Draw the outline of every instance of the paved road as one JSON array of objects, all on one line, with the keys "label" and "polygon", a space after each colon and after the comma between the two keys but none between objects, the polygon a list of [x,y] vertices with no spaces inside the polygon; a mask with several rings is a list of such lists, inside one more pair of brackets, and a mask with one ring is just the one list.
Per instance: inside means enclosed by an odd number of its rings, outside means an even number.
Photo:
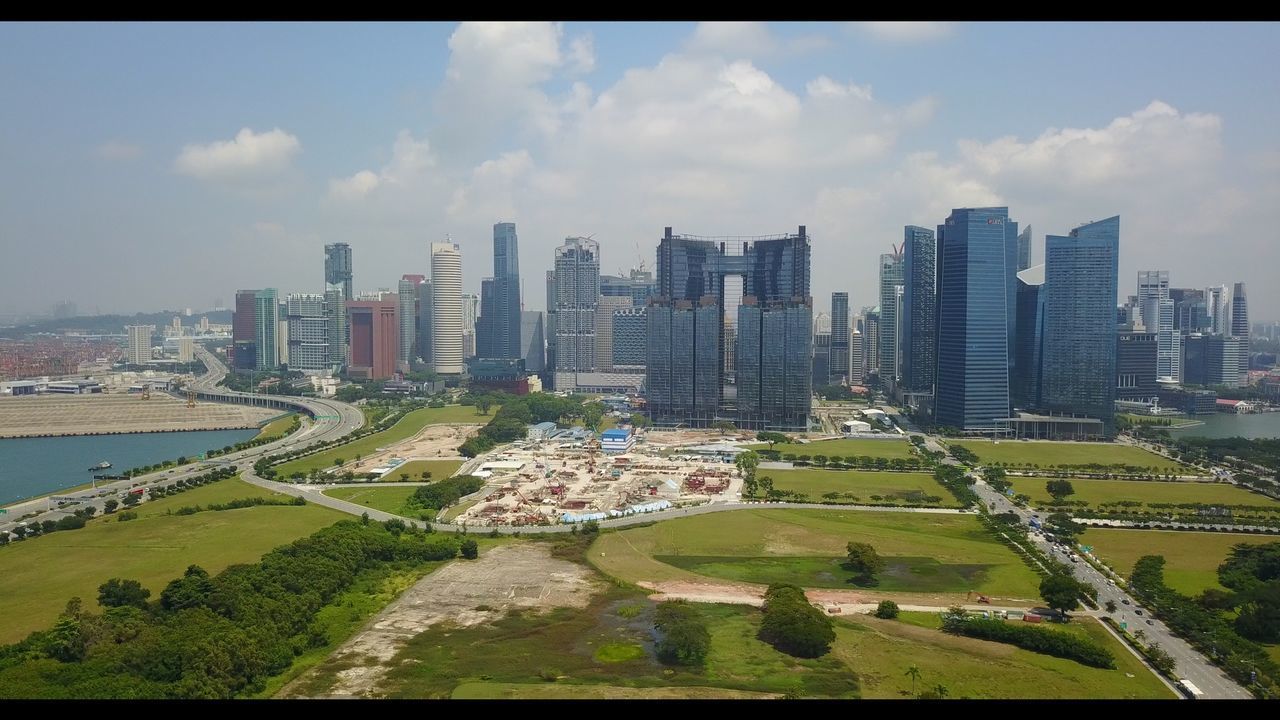
[{"label": "paved road", "polygon": [[[67,496],[86,498],[86,502],[61,510],[52,508],[53,503],[47,498],[39,498],[11,506],[4,522],[0,524],[0,532],[12,531],[19,522],[33,523],[60,518],[90,504],[101,513],[107,498],[121,500],[126,492],[135,486],[166,487],[176,481],[196,476],[225,465],[234,465],[248,470],[258,458],[276,451],[290,449],[345,436],[364,425],[364,417],[359,408],[333,400],[316,398],[288,398],[303,406],[320,419],[313,421],[304,417],[302,428],[280,441],[220,456],[212,460],[194,463],[175,469],[103,484],[92,490],[62,493]],[[197,345],[194,350],[206,367],[206,372],[191,383],[192,389],[228,397],[245,395],[216,386],[228,372],[226,367],[204,348]],[[42,513],[26,521],[21,521],[21,516],[32,511]]]}]

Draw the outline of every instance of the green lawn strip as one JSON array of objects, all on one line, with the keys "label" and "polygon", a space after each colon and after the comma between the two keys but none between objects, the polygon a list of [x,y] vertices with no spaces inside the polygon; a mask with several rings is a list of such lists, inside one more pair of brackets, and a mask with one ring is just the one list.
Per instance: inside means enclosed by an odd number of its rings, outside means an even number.
[{"label": "green lawn strip", "polygon": [[[1087,501],[1095,509],[1104,503],[1128,500],[1146,503],[1201,503],[1211,505],[1243,505],[1270,506],[1280,513],[1280,501],[1225,483],[1141,481],[1135,480],[1110,480],[1069,478],[1075,493],[1066,497],[1068,501]],[[1010,477],[1015,493],[1030,495],[1036,504],[1046,504],[1052,500],[1045,487],[1050,478]],[[1127,508],[1128,512],[1142,508]]]},{"label": "green lawn strip", "polygon": [[401,481],[401,474],[409,474],[408,482],[423,482],[421,475],[423,471],[430,471],[432,474],[428,482],[446,479],[454,474],[463,463],[458,460],[412,460],[396,468],[379,482],[396,482]]},{"label": "green lawn strip", "polygon": [[499,407],[490,408],[490,415],[481,415],[476,408],[469,406],[447,406],[443,408],[423,408],[409,412],[388,429],[336,447],[276,467],[278,477],[285,478],[295,472],[308,472],[314,468],[323,469],[333,467],[334,459],[340,458],[347,462],[355,459],[356,455],[369,456],[379,448],[388,446],[414,436],[424,428],[434,424],[486,424]]},{"label": "green lawn strip", "polygon": [[1120,464],[1147,467],[1156,466],[1162,472],[1187,469],[1172,460],[1136,447],[1108,443],[1042,442],[1026,442],[1006,440],[995,443],[984,440],[947,440],[946,442],[965,446],[974,452],[982,463],[1038,464],[1043,470],[1050,465]]},{"label": "green lawn strip", "polygon": [[913,665],[919,669],[916,692],[941,684],[947,687],[947,698],[1105,699],[1148,698],[1171,699],[1174,695],[1124,647],[1093,619],[1081,617],[1053,630],[1085,634],[1108,648],[1116,658],[1117,670],[1104,670],[998,643],[950,635],[941,631],[937,613],[902,613],[897,620],[881,620],[868,616],[846,616],[837,621],[837,641],[832,653],[841,656],[859,672],[864,698],[910,698],[913,681],[906,671]]},{"label": "green lawn strip", "polygon": [[[778,443],[773,446],[774,450],[784,454],[808,455],[812,456],[822,454],[829,457],[836,456],[846,457],[851,456],[893,459],[898,458],[909,459],[913,457],[910,443],[904,439],[871,440],[867,439],[836,439],[810,442],[801,444],[795,443]],[[765,443],[748,446],[756,449],[769,449],[769,445]]]},{"label": "green lawn strip", "polygon": [[291,425],[295,414],[289,414],[272,421],[261,428],[258,434],[254,439],[276,436],[278,435],[282,436]]},{"label": "green lawn strip", "polygon": [[[588,552],[589,561],[606,574],[627,582],[678,580],[705,580],[704,576],[655,560],[653,556],[696,555],[754,558],[812,556],[824,559],[842,557],[849,541],[871,543],[882,556],[931,557],[944,564],[987,566],[984,579],[972,590],[1012,601],[1037,599],[1039,580],[1014,553],[993,540],[975,516],[914,513],[883,513],[847,510],[778,510],[750,509],[669,520],[649,527],[631,528],[601,535]],[[797,571],[792,582],[801,583],[806,574]]]},{"label": "green lawn strip", "polygon": [[984,584],[989,566],[968,564],[944,564],[931,557],[885,556],[886,567],[870,585],[858,581],[856,574],[845,568],[846,557],[758,557],[659,555],[654,559],[701,575],[733,581],[767,585],[775,583],[794,583],[808,588],[869,589],[884,592],[967,592]]},{"label": "green lawn strip", "polygon": [[483,501],[483,496],[472,500],[457,504],[449,508],[439,519],[439,521],[447,523],[451,522],[460,515],[478,503]]},{"label": "green lawn strip", "polygon": [[394,514],[401,515],[406,501],[418,488],[411,487],[351,487],[331,488],[323,491],[325,495]]},{"label": "green lawn strip", "polygon": [[49,628],[72,596],[81,596],[86,608],[96,608],[98,586],[112,577],[139,580],[156,597],[168,582],[180,576],[189,565],[198,564],[213,575],[233,564],[254,562],[271,549],[309,534],[347,516],[337,511],[312,504],[304,507],[265,506],[181,516],[163,514],[186,505],[205,505],[237,498],[274,495],[237,479],[228,479],[163,499],[138,505],[138,519],[121,523],[115,514],[89,522],[84,529],[57,532],[0,548],[0,643],[16,642],[34,630]]},{"label": "green lawn strip", "polygon": [[[957,507],[954,497],[935,481],[931,474],[911,472],[887,472],[848,470],[831,470],[815,468],[800,468],[785,470],[767,469],[757,470],[757,477],[772,477],[775,489],[804,493],[810,502],[830,502],[844,504],[908,504],[910,500],[928,497],[941,497],[940,501],[921,504]],[[830,492],[841,493],[841,498],[827,499],[822,496]]]},{"label": "green lawn strip", "polygon": [[1162,555],[1166,561],[1164,572],[1166,585],[1182,593],[1193,597],[1208,588],[1224,589],[1218,582],[1217,569],[1226,559],[1235,544],[1264,544],[1277,541],[1274,536],[1245,534],[1106,528],[1092,527],[1079,537],[1081,543],[1092,546],[1094,555],[1111,565],[1117,572],[1126,577],[1130,574],[1136,561],[1144,555]]}]

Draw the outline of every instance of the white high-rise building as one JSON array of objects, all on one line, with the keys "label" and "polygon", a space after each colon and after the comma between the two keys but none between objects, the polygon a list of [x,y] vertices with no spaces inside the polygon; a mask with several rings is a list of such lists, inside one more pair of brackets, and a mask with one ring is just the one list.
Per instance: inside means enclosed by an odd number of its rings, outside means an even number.
[{"label": "white high-rise building", "polygon": [[1231,326],[1230,307],[1230,293],[1226,285],[1208,287],[1204,290],[1205,295],[1206,311],[1210,318],[1212,334],[1229,335]]},{"label": "white high-rise building", "polygon": [[433,359],[436,372],[442,374],[460,374],[464,371],[463,356],[463,324],[462,273],[460,247],[454,243],[431,243]]},{"label": "white high-rise building", "polygon": [[151,340],[155,327],[151,325],[134,325],[127,327],[128,337],[128,364],[145,365],[151,361]]},{"label": "white high-rise building", "polygon": [[1157,378],[1170,378],[1179,383],[1182,379],[1182,332],[1175,328],[1175,306],[1169,294],[1169,271],[1156,271],[1139,271],[1138,276],[1137,298],[1143,324],[1148,331],[1157,333]]},{"label": "white high-rise building", "polygon": [[329,319],[326,315],[325,296],[318,294],[291,294],[286,297],[287,339],[287,362],[291,370],[310,371],[323,371],[329,368]]},{"label": "white high-rise building", "polygon": [[178,362],[187,363],[193,362],[194,358],[193,351],[193,339],[189,337],[181,337],[178,342],[177,358]]}]

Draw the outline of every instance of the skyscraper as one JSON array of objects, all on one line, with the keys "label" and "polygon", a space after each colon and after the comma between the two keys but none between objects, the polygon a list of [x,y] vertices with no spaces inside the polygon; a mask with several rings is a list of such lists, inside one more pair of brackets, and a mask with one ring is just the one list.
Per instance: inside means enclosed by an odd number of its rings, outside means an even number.
[{"label": "skyscraper", "polygon": [[612,368],[613,364],[614,332],[614,316],[616,311],[632,307],[632,298],[629,292],[626,296],[600,296],[595,317],[595,366],[603,370]]},{"label": "skyscraper", "polygon": [[151,325],[132,325],[127,327],[128,337],[128,346],[127,351],[128,363],[132,365],[145,365],[151,361],[152,337],[155,328]]},{"label": "skyscraper", "polygon": [[542,311],[522,311],[521,316],[521,341],[525,370],[531,374],[542,373],[545,369],[545,339],[543,317]]},{"label": "skyscraper", "polygon": [[[479,304],[479,313],[474,318],[475,338],[475,356],[483,358],[497,358],[501,351],[497,332],[494,328],[498,323],[498,316],[496,304],[497,296],[494,277],[486,277],[481,279],[481,288]],[[464,337],[467,330],[466,303],[464,299]]]},{"label": "skyscraper", "polygon": [[257,366],[256,357],[256,302],[257,290],[238,290],[235,297],[235,308],[233,316],[233,364],[236,369],[251,370]]},{"label": "skyscraper", "polygon": [[1213,334],[1230,334],[1230,295],[1228,289],[1225,285],[1207,287],[1204,292],[1206,305],[1206,311],[1209,316],[1210,328],[1209,332]]},{"label": "skyscraper", "polygon": [[[464,359],[473,357],[477,354],[476,333],[479,320],[479,297],[474,294],[464,294],[461,296],[463,352]],[[492,279],[488,277],[490,291],[492,294]],[[482,291],[485,285],[482,279]]]},{"label": "skyscraper", "polygon": [[1114,417],[1116,362],[1116,326],[1114,314],[1117,293],[1119,244],[1119,216],[1112,217],[1075,228],[1066,236],[1046,236],[1041,407],[1049,412],[1085,416],[1102,420],[1107,437],[1114,435]]},{"label": "skyscraper", "polygon": [[341,283],[326,284],[324,309],[326,320],[328,351],[327,366],[335,371],[339,371],[348,364],[348,327],[346,307],[346,300],[343,296],[344,289]]},{"label": "skyscraper", "polygon": [[644,367],[647,361],[647,308],[642,306],[615,310],[612,317],[613,325],[612,365],[616,367]]},{"label": "skyscraper", "polygon": [[389,295],[380,300],[354,300],[347,303],[351,337],[350,363],[347,373],[354,378],[372,380],[390,379],[394,375],[400,345],[398,336],[400,327],[398,317],[399,297]]},{"label": "skyscraper", "polygon": [[1044,332],[1044,301],[1045,265],[1041,264],[1018,272],[1015,317],[1015,359],[1011,380],[1011,394],[1014,405],[1019,408],[1030,409],[1040,407]]},{"label": "skyscraper", "polygon": [[872,373],[879,373],[879,342],[880,306],[863,309],[864,326],[862,331],[863,345],[863,351],[862,372],[864,379]]},{"label": "skyscraper", "polygon": [[434,360],[432,349],[432,309],[433,305],[432,284],[429,279],[423,278],[414,290],[417,296],[415,337],[417,346],[415,352],[427,365],[433,365]]},{"label": "skyscraper", "polygon": [[998,419],[1010,417],[1009,369],[1011,364],[1014,309],[1016,301],[1016,249],[1017,223],[1009,219],[1007,207],[955,209],[938,230],[937,241],[938,300],[937,367],[935,392],[936,424],[971,431],[995,430]]},{"label": "skyscraper", "polygon": [[275,370],[280,364],[278,352],[279,318],[279,303],[276,289],[268,288],[258,292],[255,297],[255,324],[256,370]]},{"label": "skyscraper", "polygon": [[848,292],[833,292],[831,300],[831,327],[830,368],[831,382],[847,382],[850,374],[850,331],[848,297]]},{"label": "skyscraper", "polygon": [[462,333],[463,326],[462,293],[462,273],[460,247],[453,243],[431,243],[432,295],[432,344],[435,372],[442,374],[460,374],[464,371]]},{"label": "skyscraper", "polygon": [[819,387],[830,384],[833,373],[831,365],[831,347],[832,335],[828,332],[819,332],[814,335],[812,370],[814,386]]},{"label": "skyscraper", "polygon": [[1241,354],[1240,373],[1240,384],[1247,385],[1250,353],[1250,327],[1245,287],[1245,283],[1237,281],[1234,285],[1231,301],[1231,336],[1243,339],[1243,350]]},{"label": "skyscraper", "polygon": [[556,366],[556,337],[557,331],[556,327],[555,274],[554,270],[547,270],[545,277],[546,305],[546,315],[544,323],[544,331],[546,335],[546,369],[552,372],[547,372],[547,378],[553,382],[549,386],[554,388],[554,370]]},{"label": "skyscraper", "polygon": [[1031,244],[1032,226],[1028,225],[1017,237],[1017,251],[1018,255],[1017,266],[1018,271],[1027,270],[1031,265]]},{"label": "skyscraper", "polygon": [[595,365],[596,313],[600,296],[599,270],[600,266],[599,243],[587,238],[569,237],[555,251],[554,305],[556,318],[555,385],[556,390],[569,390],[575,385],[575,373],[594,371]]},{"label": "skyscraper", "polygon": [[861,330],[854,328],[852,330],[850,336],[850,366],[849,382],[850,386],[861,385],[864,380],[864,356],[863,352],[864,344],[864,338]]},{"label": "skyscraper", "polygon": [[286,315],[288,326],[288,365],[291,370],[314,371],[321,371],[329,368],[329,332],[324,295],[314,294],[291,294],[286,297]]},{"label": "skyscraper", "polygon": [[[802,225],[798,234],[752,238],[707,238],[673,235],[668,226],[658,246],[657,289],[647,309],[647,409],[656,424],[705,426],[719,417],[736,420],[740,427],[756,429],[806,429],[812,390],[813,307],[809,288],[810,266],[809,239]],[[725,368],[726,338],[726,276],[741,277],[741,304],[737,306],[735,382],[727,385]]]},{"label": "skyscraper", "polygon": [[334,243],[325,246],[325,284],[336,284],[342,287],[344,302],[353,299],[352,280],[352,255],[350,246],[346,243]]},{"label": "skyscraper", "polygon": [[1180,382],[1182,376],[1181,365],[1182,357],[1181,334],[1175,327],[1175,307],[1169,292],[1169,271],[1140,271],[1138,277],[1137,298],[1143,323],[1146,329],[1157,334],[1158,353],[1157,358],[1157,377],[1166,377]]},{"label": "skyscraper", "polygon": [[[493,227],[494,270],[490,288],[491,296],[488,307],[483,307],[483,293],[481,317],[485,317],[483,325],[477,328],[477,354],[484,357],[501,358],[520,358],[522,354],[520,339],[520,315],[521,309],[517,235],[515,223],[497,223]],[[491,337],[480,337],[486,334]]]},{"label": "skyscraper", "polygon": [[901,249],[894,247],[893,252],[879,255],[879,290],[880,310],[879,339],[878,343],[879,353],[878,365],[881,382],[887,386],[894,386],[896,379],[898,355],[898,342],[897,289],[903,285],[904,281],[903,255]]},{"label": "skyscraper", "polygon": [[935,231],[916,226],[906,226],[904,230],[903,263],[904,305],[902,321],[902,388],[908,393],[932,393],[936,363],[936,246]]},{"label": "skyscraper", "polygon": [[1152,402],[1158,397],[1156,375],[1158,346],[1156,333],[1125,329],[1118,332],[1117,339],[1117,371],[1116,394],[1117,400]]},{"label": "skyscraper", "polygon": [[416,329],[418,314],[417,306],[418,300],[418,285],[425,280],[424,276],[415,274],[405,274],[398,283],[398,319],[399,325],[397,362],[407,371],[411,368],[416,346]]}]

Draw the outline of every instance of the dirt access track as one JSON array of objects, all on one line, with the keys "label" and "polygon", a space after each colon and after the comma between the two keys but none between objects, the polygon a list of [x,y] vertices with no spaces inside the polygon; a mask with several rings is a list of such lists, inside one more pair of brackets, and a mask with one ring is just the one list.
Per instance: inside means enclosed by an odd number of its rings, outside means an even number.
[{"label": "dirt access track", "polygon": [[[302,697],[299,691],[313,683],[317,674],[340,665],[334,684],[325,691],[305,693],[310,697],[381,697],[379,685],[393,665],[394,658],[408,640],[437,623],[448,622],[465,627],[496,619],[512,608],[586,607],[592,596],[605,588],[590,568],[551,557],[545,544],[520,544],[495,547],[473,561],[456,560],[424,577],[319,665],[285,686],[277,697]],[[492,609],[477,610],[482,605]]]},{"label": "dirt access track", "polygon": [[[1003,602],[997,605],[976,605],[977,593],[968,596],[960,594],[886,593],[866,591],[824,589],[807,589],[806,596],[809,601],[818,605],[831,614],[863,613],[875,610],[881,600],[893,600],[904,610],[919,610],[926,611],[941,610],[954,605],[991,610],[1027,610],[1035,601],[1012,598],[994,598]],[[668,581],[664,582],[639,582],[640,587],[653,591],[649,598],[656,601],[681,599],[697,602],[739,604],[761,607],[766,586],[746,583],[705,583],[686,581]]]},{"label": "dirt access track", "polygon": [[361,459],[361,462],[354,464],[354,473],[365,473],[380,465],[392,456],[414,460],[454,460],[465,461],[466,458],[458,454],[457,447],[483,426],[471,424],[427,425],[413,437],[400,441]]}]

